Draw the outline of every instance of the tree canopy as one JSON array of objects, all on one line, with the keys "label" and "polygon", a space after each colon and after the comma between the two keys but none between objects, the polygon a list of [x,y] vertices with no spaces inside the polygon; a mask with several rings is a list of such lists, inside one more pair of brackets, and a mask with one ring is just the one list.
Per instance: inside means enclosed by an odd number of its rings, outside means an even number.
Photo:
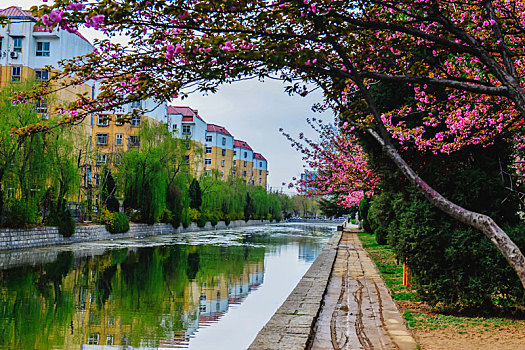
[{"label": "tree canopy", "polygon": [[[520,139],[525,109],[525,92],[523,88],[525,3],[521,0],[467,1],[458,2],[397,0],[312,1],[308,0],[248,1],[161,1],[107,0],[86,4],[68,0],[57,0],[53,6],[33,10],[47,27],[60,26],[63,30],[73,31],[81,25],[98,29],[109,35],[123,34],[130,39],[125,46],[105,40],[96,43],[96,50],[91,54],[64,62],[63,75],[73,76],[73,84],[99,77],[112,78],[101,81],[101,92],[94,100],[84,95],[62,110],[65,122],[75,123],[89,113],[114,107],[130,101],[151,97],[160,102],[178,97],[195,90],[214,92],[220,84],[253,77],[276,77],[289,82],[288,91],[306,95],[312,83],[324,92],[325,99],[316,108],[332,108],[340,114],[350,133],[366,133],[374,138],[407,179],[435,206],[454,218],[480,230],[496,245],[516,271],[525,286],[525,258],[518,248],[490,217],[463,208],[448,200],[426,183],[398,152],[406,147],[422,151],[451,153],[469,145],[488,144],[501,137]],[[413,87],[417,106],[401,106],[383,113],[369,91],[379,81]],[[34,124],[16,131],[22,135],[54,126]],[[38,97],[41,92],[18,94],[15,100],[22,102]],[[521,149],[523,142],[518,142],[516,148]],[[357,94],[362,98],[352,99]]]}]

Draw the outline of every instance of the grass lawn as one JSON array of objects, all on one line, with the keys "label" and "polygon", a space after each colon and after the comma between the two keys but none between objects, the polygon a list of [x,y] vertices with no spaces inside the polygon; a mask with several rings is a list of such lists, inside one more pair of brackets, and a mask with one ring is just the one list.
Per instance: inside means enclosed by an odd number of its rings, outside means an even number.
[{"label": "grass lawn", "polygon": [[468,317],[457,315],[445,314],[421,301],[413,290],[409,290],[402,284],[403,280],[402,264],[398,263],[392,250],[388,245],[378,245],[374,236],[366,233],[358,233],[359,237],[364,247],[376,264],[398,307],[402,313],[407,325],[412,329],[417,341],[422,349],[449,349],[453,348],[462,349],[521,349],[525,347],[525,321],[498,317]]}]

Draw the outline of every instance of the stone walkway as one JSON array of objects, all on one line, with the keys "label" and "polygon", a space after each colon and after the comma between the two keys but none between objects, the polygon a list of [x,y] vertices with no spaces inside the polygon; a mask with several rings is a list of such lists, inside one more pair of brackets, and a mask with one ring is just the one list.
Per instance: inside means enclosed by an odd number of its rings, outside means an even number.
[{"label": "stone walkway", "polygon": [[416,349],[416,344],[410,332],[406,329],[401,316],[386,287],[375,264],[363,248],[355,230],[351,229],[345,229],[338,247],[336,259],[322,308],[313,331],[314,336],[310,349],[390,349],[411,350]]},{"label": "stone walkway", "polygon": [[285,349],[289,350],[320,349],[387,349],[410,350],[416,349],[416,344],[410,332],[406,329],[401,316],[384,283],[375,264],[363,248],[355,230],[345,228],[343,232],[337,231],[294,290],[283,304],[259,333],[249,349]]}]

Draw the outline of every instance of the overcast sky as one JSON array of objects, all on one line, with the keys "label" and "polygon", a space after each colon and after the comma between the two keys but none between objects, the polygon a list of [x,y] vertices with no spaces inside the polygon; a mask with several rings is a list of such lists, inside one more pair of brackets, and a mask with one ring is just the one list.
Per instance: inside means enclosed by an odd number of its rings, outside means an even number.
[{"label": "overcast sky", "polygon": [[[234,137],[246,141],[257,152],[263,154],[268,161],[269,173],[268,184],[273,188],[281,188],[283,182],[289,183],[293,177],[298,177],[303,170],[300,154],[291,148],[290,143],[278,132],[279,128],[283,128],[287,132],[296,136],[301,132],[305,132],[306,136],[315,137],[305,119],[309,117],[320,117],[325,121],[333,121],[333,116],[328,113],[321,115],[311,111],[311,106],[315,103],[320,101],[320,94],[311,94],[304,98],[297,96],[290,97],[284,91],[284,86],[281,82],[270,80],[261,83],[256,80],[251,80],[223,86],[217,93],[206,96],[194,94],[182,101],[176,100],[170,103],[176,105],[186,105],[198,110],[200,114],[206,122],[218,124],[227,128]],[[0,0],[0,9],[15,5],[27,9],[34,5],[51,4],[53,1],[33,0]],[[98,34],[90,29],[82,28],[81,32],[90,40]],[[289,191],[286,187],[282,191]]]}]

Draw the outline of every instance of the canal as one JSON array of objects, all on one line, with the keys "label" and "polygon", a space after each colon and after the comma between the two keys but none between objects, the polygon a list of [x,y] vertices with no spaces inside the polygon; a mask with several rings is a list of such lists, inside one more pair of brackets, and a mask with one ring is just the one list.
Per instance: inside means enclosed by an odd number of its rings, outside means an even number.
[{"label": "canal", "polygon": [[18,252],[0,252],[0,349],[165,349],[178,348],[201,349],[246,349],[260,330],[286,298],[315,259],[336,228],[329,224],[283,224],[143,238],[106,242],[95,242]]}]

